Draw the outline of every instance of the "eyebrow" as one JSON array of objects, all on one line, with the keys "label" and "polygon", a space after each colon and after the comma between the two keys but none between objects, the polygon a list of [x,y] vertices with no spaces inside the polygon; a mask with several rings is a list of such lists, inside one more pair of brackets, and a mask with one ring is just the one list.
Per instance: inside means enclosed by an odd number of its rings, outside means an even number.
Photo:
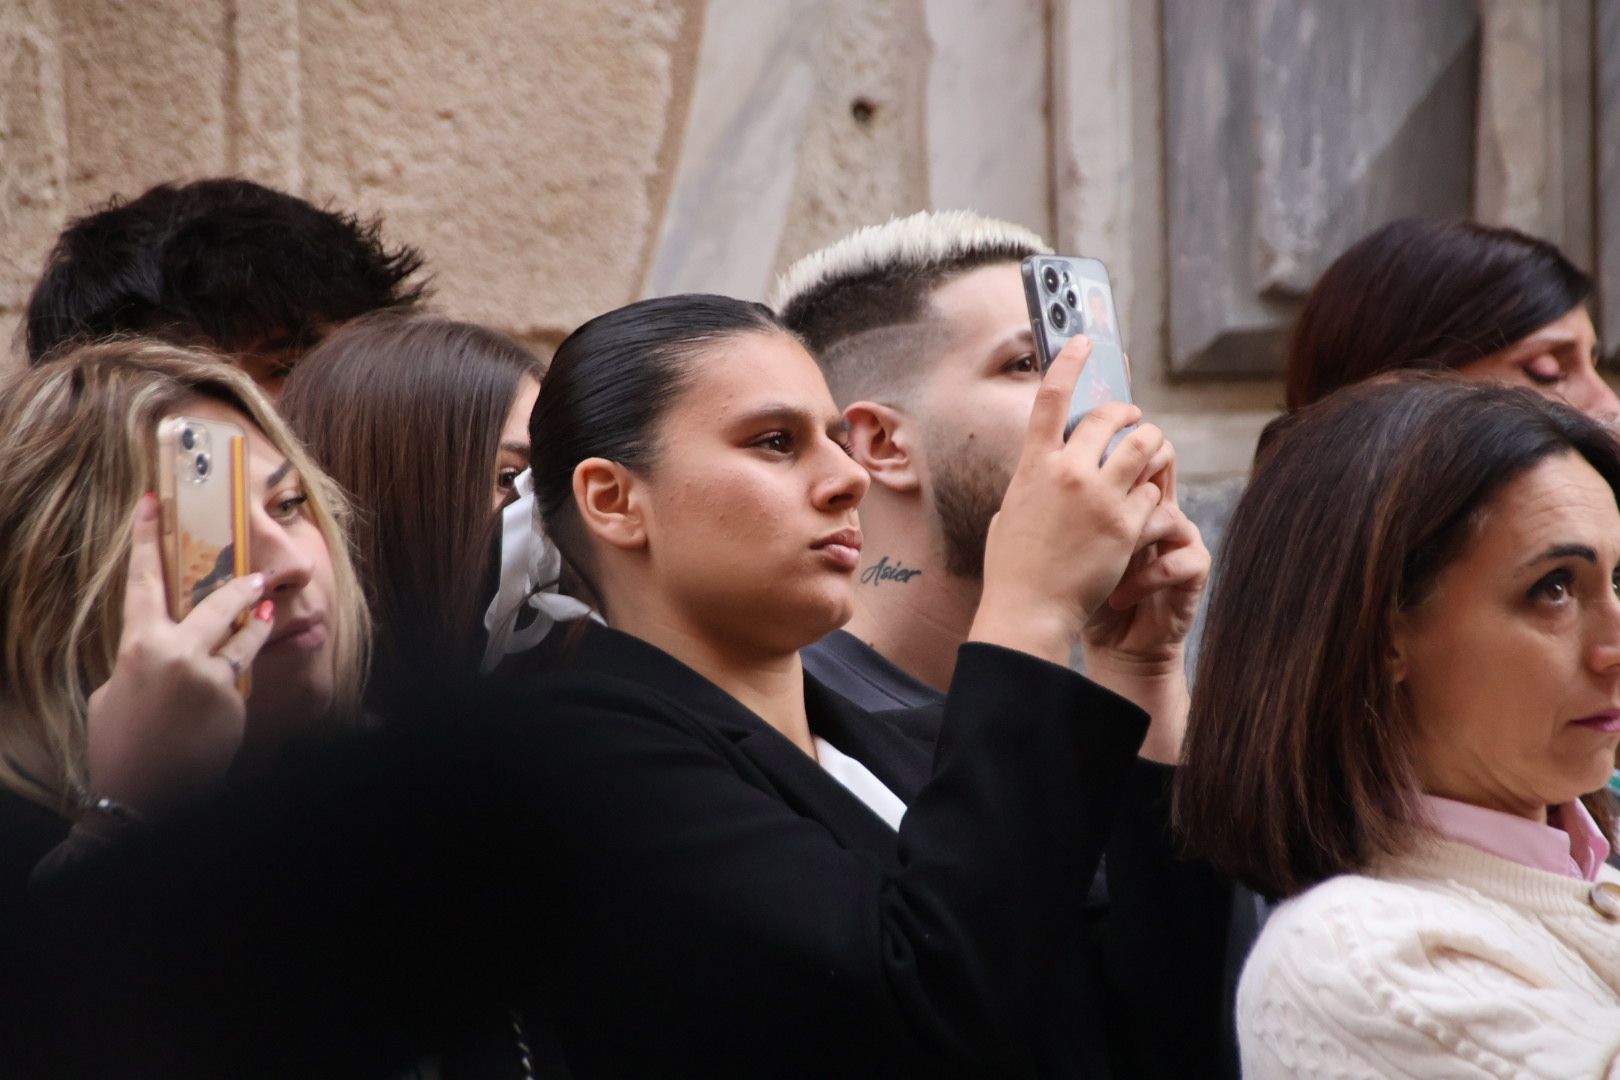
[{"label": "eyebrow", "polygon": [[502,442],[498,448],[502,451],[507,451],[515,453],[528,454],[531,450],[531,444],[526,442]]},{"label": "eyebrow", "polygon": [[1034,347],[1034,336],[1030,327],[1025,326],[1017,331],[1008,335],[999,341],[995,347],[995,352],[1008,346],[1016,346],[1022,348]]},{"label": "eyebrow", "polygon": [[284,460],[280,466],[271,473],[266,482],[266,487],[273,487],[279,483],[292,471],[293,463],[289,460]]},{"label": "eyebrow", "polygon": [[1595,565],[1598,559],[1595,549],[1586,545],[1578,544],[1554,544],[1540,554],[1527,561],[1524,565],[1528,566],[1542,562],[1574,557]]},{"label": "eyebrow", "polygon": [[[735,422],[735,426],[742,428],[766,422],[782,423],[786,426],[816,427],[816,418],[810,411],[794,406],[781,404],[768,406],[741,416]],[[834,419],[827,422],[826,433],[835,438],[849,435],[850,427],[846,418],[841,413]]]}]

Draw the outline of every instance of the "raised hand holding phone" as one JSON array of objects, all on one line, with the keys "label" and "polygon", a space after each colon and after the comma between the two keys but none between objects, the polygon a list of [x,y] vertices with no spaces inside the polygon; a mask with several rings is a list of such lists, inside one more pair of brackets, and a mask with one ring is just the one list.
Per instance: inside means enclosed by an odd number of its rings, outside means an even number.
[{"label": "raised hand holding phone", "polygon": [[179,622],[171,616],[161,552],[158,501],[150,494],[141,497],[135,512],[118,652],[111,677],[90,695],[87,722],[87,760],[91,792],[147,813],[158,811],[222,777],[243,741],[246,707],[237,676],[249,668],[270,635],[274,618],[274,602],[263,599],[264,579],[259,573],[233,579],[207,594]]},{"label": "raised hand holding phone", "polygon": [[1140,546],[1142,533],[1165,491],[1154,481],[1166,442],[1160,430],[1147,423],[1136,427],[1103,459],[1109,445],[1123,430],[1139,423],[1142,414],[1133,404],[1109,403],[1087,411],[1065,441],[1070,399],[1093,346],[1086,337],[1077,337],[1065,345],[1048,369],[1035,400],[1021,457],[987,538],[983,596],[969,639],[1012,647],[1065,665],[1088,619],[1116,589]]}]

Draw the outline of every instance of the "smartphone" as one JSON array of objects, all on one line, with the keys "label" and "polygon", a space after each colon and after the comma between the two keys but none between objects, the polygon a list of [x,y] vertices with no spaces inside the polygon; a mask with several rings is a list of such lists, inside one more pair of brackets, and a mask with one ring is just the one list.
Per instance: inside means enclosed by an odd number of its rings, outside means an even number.
[{"label": "smartphone", "polygon": [[[1111,401],[1132,402],[1130,375],[1108,273],[1101,260],[1079,256],[1037,255],[1022,260],[1021,269],[1031,325],[1043,374],[1069,339],[1083,333],[1091,338],[1092,351],[1071,398],[1065,434],[1071,433],[1085,413],[1096,406]],[[1126,429],[1110,443],[1110,449],[1130,429]]]},{"label": "smartphone", "polygon": [[[173,416],[163,419],[157,428],[158,472],[163,559],[170,614],[179,621],[216,588],[250,571],[246,492],[246,444],[242,429],[234,423],[187,416]],[[248,671],[244,668],[238,683],[244,695],[248,692]]]}]

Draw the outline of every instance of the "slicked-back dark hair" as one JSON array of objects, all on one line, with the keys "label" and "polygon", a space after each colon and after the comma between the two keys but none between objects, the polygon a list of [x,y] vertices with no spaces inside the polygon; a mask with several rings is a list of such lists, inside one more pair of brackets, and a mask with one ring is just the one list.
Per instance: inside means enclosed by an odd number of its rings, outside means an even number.
[{"label": "slicked-back dark hair", "polygon": [[656,464],[658,425],[686,383],[694,359],[705,347],[747,332],[791,334],[767,306],[711,294],[683,294],[640,301],[593,318],[574,331],[559,346],[548,367],[530,424],[532,472],[540,520],[573,568],[601,598],[591,578],[591,565],[573,497],[573,473],[580,462],[593,457],[614,461],[634,471],[648,471]]},{"label": "slicked-back dark hair", "polygon": [[[1289,896],[1333,875],[1360,871],[1380,855],[1403,850],[1423,827],[1411,731],[1388,667],[1396,615],[1424,602],[1440,572],[1462,552],[1486,504],[1505,485],[1546,459],[1573,452],[1620,492],[1620,445],[1598,422],[1529,390],[1467,380],[1448,373],[1413,373],[1355,385],[1295,414],[1274,432],[1227,531],[1203,636],[1183,761],[1176,780],[1174,816],[1192,852],[1270,896]],[[1606,835],[1614,837],[1614,800],[1602,791],[1585,798]]]},{"label": "slicked-back dark hair", "polygon": [[1555,245],[1518,231],[1465,221],[1402,219],[1383,226],[1349,248],[1330,265],[1308,295],[1291,334],[1285,365],[1287,408],[1301,408],[1337,390],[1387,370],[1411,367],[1459,367],[1504,349],[1588,300],[1593,284]]},{"label": "slicked-back dark hair", "polygon": [[123,334],[135,334],[237,354],[272,341],[297,352],[314,346],[326,328],[372,311],[412,308],[425,297],[427,285],[409,281],[423,265],[422,255],[408,246],[386,247],[378,223],[316,206],[246,179],[220,178],[156,186],[131,201],[116,200],[69,223],[52,250],[28,304],[24,322],[28,360],[36,364],[77,344]]}]

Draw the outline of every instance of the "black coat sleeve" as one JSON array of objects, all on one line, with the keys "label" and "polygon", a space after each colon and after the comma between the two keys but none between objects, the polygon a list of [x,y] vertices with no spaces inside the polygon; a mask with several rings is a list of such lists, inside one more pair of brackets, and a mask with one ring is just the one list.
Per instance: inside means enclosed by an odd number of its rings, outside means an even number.
[{"label": "black coat sleeve", "polygon": [[1131,773],[1107,848],[1106,873],[1110,900],[1100,944],[1102,1005],[1115,1030],[1110,1040],[1117,1076],[1145,1078],[1220,1077],[1237,1075],[1225,1052],[1225,963],[1234,886],[1230,881],[1178,849],[1171,826],[1170,804],[1174,767],[1139,759]]},{"label": "black coat sleeve", "polygon": [[826,829],[751,782],[701,738],[634,693],[615,699],[596,684],[564,676],[544,687],[551,717],[531,730],[541,848],[554,853],[558,891],[548,909],[555,1006],[571,1064],[589,1075],[638,1075],[657,1071],[677,1051],[691,1074],[1008,1075],[1030,1070],[1035,1017],[1049,1014],[1050,966],[1079,928],[1078,913],[1147,721],[1134,706],[1062,668],[992,645],[965,645],[947,703],[933,777],[911,803],[900,829],[898,869],[838,844]]},{"label": "black coat sleeve", "polygon": [[361,741],[294,771],[243,785],[147,838],[54,881],[0,930],[0,978],[6,979],[0,1049],[21,1075],[234,1076],[386,1076],[533,993],[545,997],[579,1075],[1007,1074],[1020,1071],[1051,963],[1073,924],[1147,721],[1136,708],[1065,670],[1017,653],[979,645],[964,647],[931,780],[913,802],[900,832],[898,865],[841,847],[824,828],[741,776],[711,740],[640,695],[603,693],[600,681],[571,675],[533,680],[527,709],[492,716],[486,706]]}]

